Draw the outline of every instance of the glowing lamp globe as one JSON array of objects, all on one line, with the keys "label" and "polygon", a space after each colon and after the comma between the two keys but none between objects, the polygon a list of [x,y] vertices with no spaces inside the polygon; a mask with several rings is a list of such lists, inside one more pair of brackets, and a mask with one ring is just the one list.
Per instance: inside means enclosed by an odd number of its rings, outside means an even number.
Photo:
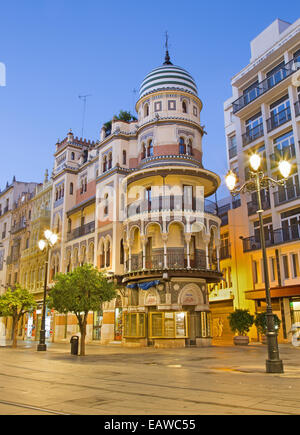
[{"label": "glowing lamp globe", "polygon": [[46,246],[46,242],[44,240],[40,240],[38,243],[39,248],[42,252],[44,250]]},{"label": "glowing lamp globe", "polygon": [[235,173],[233,171],[229,171],[226,177],[225,181],[227,186],[230,191],[232,191],[235,187],[237,180]]},{"label": "glowing lamp globe", "polygon": [[254,154],[252,155],[251,155],[250,159],[249,159],[251,167],[254,171],[257,171],[260,166],[261,162],[261,158],[258,154]]},{"label": "glowing lamp globe", "polygon": [[286,178],[290,175],[291,169],[291,164],[287,161],[284,160],[279,163],[279,168],[281,175],[285,178]]}]

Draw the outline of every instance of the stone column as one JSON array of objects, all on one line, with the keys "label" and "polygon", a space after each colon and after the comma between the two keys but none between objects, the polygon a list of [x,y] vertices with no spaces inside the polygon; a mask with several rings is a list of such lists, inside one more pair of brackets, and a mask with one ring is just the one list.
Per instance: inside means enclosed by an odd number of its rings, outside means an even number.
[{"label": "stone column", "polygon": [[206,267],[209,271],[210,267],[209,258],[209,247],[210,235],[205,234],[207,235],[203,236],[203,240],[205,244],[206,252]]},{"label": "stone column", "polygon": [[162,239],[164,244],[164,269],[167,269],[168,265],[167,258],[167,245],[168,235],[167,233],[163,233],[162,235]]},{"label": "stone column", "polygon": [[142,246],[142,268],[145,269],[146,269],[146,252],[147,236],[145,235],[140,235],[140,238]]},{"label": "stone column", "polygon": [[190,245],[191,237],[191,233],[185,233],[185,240],[187,248],[187,269],[190,269],[191,268],[190,263]]}]

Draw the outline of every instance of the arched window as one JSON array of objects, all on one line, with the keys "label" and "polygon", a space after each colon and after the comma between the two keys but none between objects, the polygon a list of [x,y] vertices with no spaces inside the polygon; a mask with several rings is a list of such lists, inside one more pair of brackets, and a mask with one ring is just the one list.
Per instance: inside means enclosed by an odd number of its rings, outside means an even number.
[{"label": "arched window", "polygon": [[186,152],[186,148],[184,138],[181,137],[179,141],[179,154],[185,154]]},{"label": "arched window", "polygon": [[109,153],[108,158],[108,169],[111,169],[112,167],[112,153]]},{"label": "arched window", "polygon": [[107,168],[107,156],[104,156],[103,161],[103,172],[106,172]]},{"label": "arched window", "polygon": [[187,106],[185,101],[182,102],[182,107],[183,113],[187,113]]},{"label": "arched window", "polygon": [[75,160],[75,153],[73,152],[71,152],[71,160]]},{"label": "arched window", "polygon": [[108,215],[108,195],[107,192],[104,196],[104,215]]},{"label": "arched window", "polygon": [[111,251],[110,246],[110,242],[109,239],[107,243],[106,258],[106,267],[110,267],[110,255]]},{"label": "arched window", "polygon": [[192,141],[190,138],[188,141],[187,149],[187,153],[188,155],[192,155]]},{"label": "arched window", "polygon": [[153,143],[151,139],[148,144],[147,156],[149,157],[153,156]]},{"label": "arched window", "polygon": [[144,142],[142,145],[142,159],[146,158],[146,147]]},{"label": "arched window", "polygon": [[123,165],[126,165],[126,159],[127,161],[126,156],[127,158],[126,153],[126,152],[127,151],[123,150]]},{"label": "arched window", "polygon": [[124,246],[123,239],[121,239],[120,246],[120,264],[124,264]]},{"label": "arched window", "polygon": [[149,105],[147,104],[145,104],[144,109],[144,117],[150,116],[149,115]]},{"label": "arched window", "polygon": [[70,184],[70,195],[73,195],[73,189],[74,187],[72,181]]}]

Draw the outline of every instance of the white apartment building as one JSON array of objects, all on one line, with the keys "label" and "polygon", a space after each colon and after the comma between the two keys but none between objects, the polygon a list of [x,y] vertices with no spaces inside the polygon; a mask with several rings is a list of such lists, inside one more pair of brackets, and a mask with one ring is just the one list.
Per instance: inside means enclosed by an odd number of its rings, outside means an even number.
[{"label": "white apartment building", "polygon": [[[278,163],[283,158],[288,159],[293,164],[291,174],[284,187],[266,188],[262,193],[265,232],[273,307],[282,319],[283,337],[288,340],[292,322],[300,321],[300,191],[299,183],[300,161],[300,18],[292,24],[277,19],[251,42],[251,62],[232,78],[232,97],[225,102],[224,107],[228,162],[229,168],[236,172],[240,186],[249,178],[249,156],[255,151],[263,157],[262,169],[272,179],[279,179]],[[247,287],[241,290],[246,301],[254,301],[256,312],[264,308],[264,282],[257,210],[258,209],[256,193],[240,195],[240,207],[229,211],[229,229],[234,216],[235,225],[234,238],[231,243],[241,247],[243,254],[239,261],[241,272],[244,276],[239,280]],[[242,219],[235,219],[239,215]]]}]

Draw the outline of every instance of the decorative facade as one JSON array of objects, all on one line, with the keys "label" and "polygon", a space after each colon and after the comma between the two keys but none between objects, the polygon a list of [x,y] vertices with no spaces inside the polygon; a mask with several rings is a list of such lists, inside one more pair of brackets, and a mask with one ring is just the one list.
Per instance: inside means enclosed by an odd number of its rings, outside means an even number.
[{"label": "decorative facade", "polygon": [[[189,73],[180,67],[174,67],[167,56],[164,65],[148,74],[142,84],[136,108],[138,120],[129,123],[113,118],[110,132],[102,128],[99,142],[91,142],[74,136],[71,130],[64,140],[56,145],[52,192],[51,227],[59,236],[59,243],[50,253],[49,286],[57,271],[66,272],[85,262],[90,262],[118,281],[119,295],[117,299],[104,306],[102,312],[89,314],[88,339],[100,340],[103,344],[115,341],[131,346],[166,346],[207,345],[211,342],[210,318],[207,285],[221,280],[219,268],[220,224],[213,203],[205,200],[218,189],[220,181],[217,175],[202,167],[202,140],[204,132],[200,120],[202,105],[195,82]],[[64,340],[77,331],[74,316],[57,316],[55,317],[54,340]]]}]

